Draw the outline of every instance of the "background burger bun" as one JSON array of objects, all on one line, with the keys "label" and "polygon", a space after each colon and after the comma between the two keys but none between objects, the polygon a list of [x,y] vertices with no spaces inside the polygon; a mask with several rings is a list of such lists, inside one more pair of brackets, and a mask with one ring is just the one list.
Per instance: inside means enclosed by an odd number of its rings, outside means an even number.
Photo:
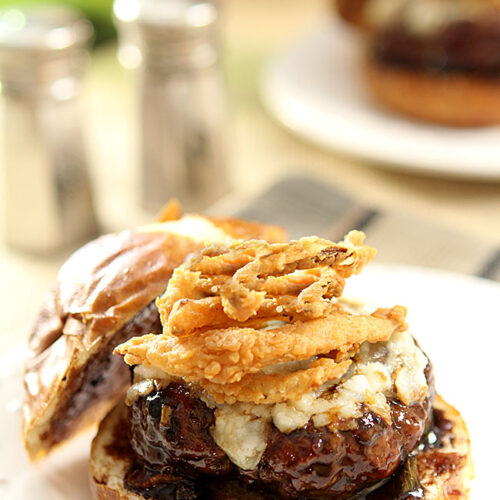
[{"label": "background burger bun", "polygon": [[433,123],[460,127],[493,125],[500,123],[500,79],[480,77],[463,73],[435,74],[422,70],[389,66],[376,61],[373,57],[367,56],[363,62],[363,74],[368,88],[375,100],[385,108],[409,117]]}]

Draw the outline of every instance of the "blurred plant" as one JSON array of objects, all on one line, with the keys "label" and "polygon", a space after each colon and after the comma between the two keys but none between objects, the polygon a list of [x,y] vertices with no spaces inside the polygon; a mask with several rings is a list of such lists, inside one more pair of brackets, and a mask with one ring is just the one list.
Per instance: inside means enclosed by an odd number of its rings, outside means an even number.
[{"label": "blurred plant", "polygon": [[116,31],[112,22],[111,12],[113,0],[52,0],[49,2],[42,0],[0,0],[0,7],[35,4],[47,5],[48,3],[55,4],[64,4],[73,6],[79,9],[93,23],[95,31],[95,45],[114,39],[116,36]]}]

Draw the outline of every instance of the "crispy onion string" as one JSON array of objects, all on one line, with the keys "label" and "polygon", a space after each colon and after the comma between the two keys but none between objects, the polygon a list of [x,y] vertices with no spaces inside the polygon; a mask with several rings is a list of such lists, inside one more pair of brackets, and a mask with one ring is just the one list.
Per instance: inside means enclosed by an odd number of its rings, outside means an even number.
[{"label": "crispy onion string", "polygon": [[[304,393],[328,381],[341,377],[351,365],[349,358],[362,342],[387,341],[396,330],[405,329],[405,308],[380,309],[369,315],[349,313],[334,299],[342,294],[346,278],[359,271],[373,256],[375,251],[363,245],[364,235],[354,230],[339,244],[317,238],[305,238],[286,244],[271,244],[261,241],[236,241],[226,248],[208,248],[176,269],[164,295],[157,300],[164,329],[163,335],[149,335],[132,339],[115,349],[130,365],[141,364],[158,368],[169,374],[200,385],[218,402],[233,403],[237,401],[265,404],[300,398]],[[267,373],[266,368],[294,361],[306,361],[310,366],[288,373]],[[279,326],[269,325],[273,320],[281,320]]]}]

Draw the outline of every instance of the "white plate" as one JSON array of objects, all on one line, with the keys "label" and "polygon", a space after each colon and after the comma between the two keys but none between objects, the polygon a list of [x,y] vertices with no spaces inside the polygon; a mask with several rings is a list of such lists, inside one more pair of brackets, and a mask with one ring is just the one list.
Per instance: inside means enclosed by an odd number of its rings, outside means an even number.
[{"label": "white plate", "polygon": [[261,92],[264,103],[274,116],[293,132],[323,147],[342,152],[396,169],[408,170],[435,175],[483,179],[500,179],[500,127],[461,129],[436,126],[405,119],[382,110],[373,103],[364,89],[359,68],[359,41],[350,29],[334,19],[274,57],[264,72],[261,83]]},{"label": "white plate", "polygon": [[20,343],[0,355],[0,438],[1,442],[0,463],[0,499],[8,500],[89,500],[91,496],[89,485],[88,458],[92,436],[92,432],[88,432],[78,437],[46,459],[34,464],[30,463],[21,442],[20,415],[22,384],[22,366],[24,355],[24,344]]},{"label": "white plate", "polygon": [[[350,279],[345,293],[381,306],[403,304],[408,306],[410,328],[434,363],[438,391],[462,412],[470,428],[473,444],[473,454],[477,470],[472,500],[492,498],[491,493],[497,490],[497,455],[499,442],[495,408],[498,404],[498,353],[500,349],[500,323],[499,319],[500,285],[490,281],[429,270],[395,266],[371,266],[361,275]],[[0,457],[0,498],[7,500],[85,500],[89,498],[88,475],[88,456],[91,438],[90,434],[82,436],[37,465],[30,464],[22,447],[19,434],[19,416],[21,381],[22,347],[0,355],[0,437],[2,445]]]}]

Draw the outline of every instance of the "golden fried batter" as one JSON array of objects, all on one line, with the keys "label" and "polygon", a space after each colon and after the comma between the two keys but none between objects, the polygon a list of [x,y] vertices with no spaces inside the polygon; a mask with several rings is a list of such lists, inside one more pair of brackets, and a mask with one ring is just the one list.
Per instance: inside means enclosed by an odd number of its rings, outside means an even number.
[{"label": "golden fried batter", "polygon": [[171,279],[164,295],[157,300],[165,332],[177,335],[186,335],[200,328],[228,325],[241,324],[252,318],[275,317],[288,321],[318,318],[327,314],[332,308],[332,298],[340,296],[343,290],[346,278],[359,271],[373,257],[375,250],[363,245],[364,234],[353,230],[340,244],[313,237],[305,238],[286,244],[271,244],[261,241],[236,241],[225,249],[208,248],[198,256],[177,269]]},{"label": "golden fried batter", "polygon": [[319,358],[311,363],[310,368],[283,374],[269,374],[259,373],[245,375],[240,381],[221,385],[205,380],[200,381],[200,385],[212,396],[217,403],[232,404],[236,402],[246,402],[258,404],[270,404],[299,399],[306,392],[317,389],[323,383],[337,379],[346,373],[353,361],[349,360],[338,363],[328,358]]},{"label": "golden fried batter", "polygon": [[[234,327],[206,331],[183,337],[171,335],[149,335],[132,339],[118,347],[115,352],[124,356],[127,363],[131,365],[140,364],[156,367],[171,375],[182,377],[189,381],[199,381],[204,379],[219,384],[226,384],[240,381],[246,374],[259,372],[263,367],[273,364],[299,360],[306,360],[316,355],[328,353],[333,350],[346,351],[353,345],[366,341],[373,342],[388,340],[394,331],[405,327],[404,322],[393,319],[378,318],[373,315],[355,315],[342,311],[328,316],[307,321],[298,321],[275,328],[264,330]],[[392,316],[400,319],[404,317],[404,308],[397,306],[392,311]]]},{"label": "golden fried batter", "polygon": [[[363,245],[364,234],[354,230],[339,244],[315,237],[304,238],[287,244],[269,244],[263,241],[236,241],[223,248],[209,247],[176,269],[163,296],[157,300],[163,326],[163,334],[133,338],[114,351],[124,356],[126,363],[156,367],[171,375],[199,384],[219,403],[251,402],[259,404],[274,403],[299,398],[306,392],[343,375],[351,364],[350,360],[362,342],[387,341],[396,330],[405,329],[406,309],[400,306],[375,311],[372,315],[350,314],[335,299],[342,294],[346,278],[359,271],[373,257],[375,250]],[[306,368],[287,373],[267,373],[267,367],[295,361],[305,362]],[[281,325],[274,327],[269,323],[280,319]]]}]

